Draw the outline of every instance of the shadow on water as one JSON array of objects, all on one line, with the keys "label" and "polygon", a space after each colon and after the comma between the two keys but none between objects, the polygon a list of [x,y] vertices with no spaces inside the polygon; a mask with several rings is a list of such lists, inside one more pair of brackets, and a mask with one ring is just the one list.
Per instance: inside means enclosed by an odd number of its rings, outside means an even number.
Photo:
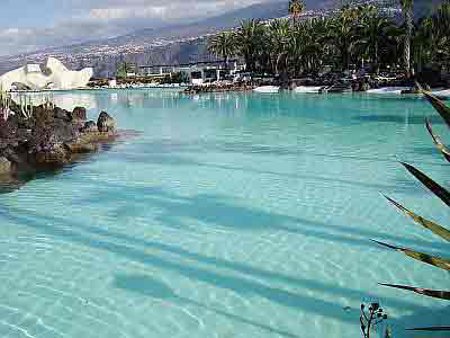
[{"label": "shadow on water", "polygon": [[178,296],[169,286],[149,276],[143,275],[115,275],[114,287],[124,290],[124,291],[136,293],[142,296],[148,297],[156,300],[165,301],[182,306],[189,305],[211,312],[237,322],[255,327],[268,332],[286,337],[298,337],[297,335],[248,319],[232,313],[209,306],[203,304],[194,300]]},{"label": "shadow on water", "polygon": [[[370,122],[393,123],[400,124],[419,125],[423,125],[425,122],[425,116],[415,116],[417,115],[412,116],[390,115],[365,115],[361,116],[354,117],[354,120],[365,122]],[[428,118],[434,124],[442,124],[446,123],[439,117],[434,115]]]},{"label": "shadow on water", "polygon": [[[27,227],[33,228],[71,243],[75,243],[114,254],[118,256],[147,266],[177,273],[187,278],[208,284],[215,287],[237,293],[243,296],[258,296],[277,304],[284,306],[298,309],[346,322],[353,322],[359,310],[344,311],[343,306],[337,303],[315,298],[304,294],[299,294],[280,288],[268,285],[262,282],[224,272],[218,272],[184,262],[175,261],[149,253],[144,250],[91,236],[55,225],[51,225],[51,219],[34,215],[33,217],[25,216],[25,212],[14,214],[0,211],[0,215],[14,222],[18,222]],[[334,286],[329,285],[331,292]]]},{"label": "shadow on water", "polygon": [[277,171],[265,170],[240,166],[209,163],[205,163],[184,157],[171,154],[164,155],[160,154],[151,155],[147,154],[146,155],[132,154],[120,154],[120,159],[136,164],[136,163],[162,165],[175,166],[188,166],[233,171],[240,171],[262,175],[269,175],[292,179],[307,180],[313,180],[321,183],[326,182],[333,185],[356,186],[383,192],[390,193],[423,194],[423,190],[417,189],[409,184],[405,181],[398,180],[395,185],[382,184],[376,183],[352,180],[344,178],[340,178],[338,175],[334,176],[323,176],[306,174],[286,173]]},{"label": "shadow on water", "polygon": [[[146,266],[174,272],[192,280],[195,280],[245,296],[254,295],[283,306],[299,309],[345,322],[354,322],[358,315],[359,302],[365,294],[361,291],[326,283],[322,281],[291,276],[266,270],[243,263],[230,261],[225,259],[207,256],[178,247],[158,242],[137,238],[124,234],[105,230],[99,227],[85,225],[54,217],[48,217],[17,208],[0,208],[0,216],[5,219],[21,225],[35,229],[65,241],[105,251],[131,261],[140,263]],[[184,301],[232,319],[275,333],[288,336],[294,335],[215,308],[210,308],[193,300],[183,299],[174,294],[172,290],[166,286],[141,276],[128,277],[120,275],[116,280],[115,286],[155,298],[172,299]],[[342,309],[349,304],[328,301],[273,286],[275,282],[295,287],[300,287],[306,290],[314,290],[324,294],[344,297],[351,302],[352,308],[347,312]],[[418,311],[420,307],[400,299],[387,300],[387,304],[410,311],[414,310]],[[167,254],[178,256],[180,260],[171,257]],[[171,195],[163,192],[164,199]],[[148,248],[156,252],[149,253]],[[178,196],[179,201],[184,199]]]},{"label": "shadow on water", "polygon": [[[421,192],[417,190],[413,190],[406,186],[391,186],[383,184],[350,180],[337,176],[333,177],[285,173],[274,171],[221,164],[204,163],[173,154],[176,153],[203,153],[209,151],[218,151],[228,153],[303,157],[313,157],[330,159],[393,163],[397,159],[382,158],[374,156],[347,155],[343,154],[324,153],[302,150],[295,151],[282,147],[254,144],[250,142],[224,142],[220,144],[203,142],[179,143],[166,140],[157,140],[152,142],[137,144],[133,152],[121,153],[109,153],[110,159],[115,156],[119,159],[135,163],[196,166],[210,168],[245,171],[260,174],[274,175],[296,179],[306,179],[350,185],[376,189],[380,191],[406,193]],[[23,172],[12,179],[0,180],[0,194],[12,192],[32,180],[56,176],[62,172],[70,170],[76,165],[95,159],[94,154],[78,155],[74,162],[59,170],[50,170],[35,172]],[[436,159],[439,155],[433,147],[428,148],[416,148],[414,152],[423,155],[432,154]],[[101,152],[108,151],[121,140],[111,143],[102,144]],[[431,162],[421,161],[421,163],[434,166],[445,166],[440,162]],[[375,115],[368,118],[377,118]],[[435,123],[439,123],[438,119]]]},{"label": "shadow on water", "polygon": [[60,168],[39,169],[33,168],[28,168],[23,170],[19,170],[18,173],[15,173],[6,177],[0,177],[0,195],[11,193],[19,189],[31,181],[43,179],[52,179],[63,173],[72,171],[77,166],[94,161],[95,161],[95,156],[103,152],[110,151],[119,141],[113,142],[103,142],[99,144],[99,148],[96,152],[87,154],[77,154],[72,157],[71,162]]},{"label": "shadow on water", "polygon": [[[339,242],[348,245],[354,245],[366,248],[377,248],[381,250],[378,245],[372,243],[369,239],[380,239],[435,252],[440,251],[445,252],[447,248],[444,244],[440,245],[424,240],[400,237],[388,233],[369,230],[371,226],[349,226],[303,218],[290,216],[234,204],[233,202],[218,196],[203,194],[186,197],[174,194],[157,187],[135,187],[106,183],[89,197],[76,201],[79,206],[90,205],[112,206],[111,215],[118,221],[123,220],[123,215],[127,215],[129,206],[133,205],[133,217],[137,216],[135,212],[146,212],[150,206],[158,208],[157,218],[162,224],[178,229],[185,227],[186,219],[193,219],[209,226],[218,226],[240,231],[267,230],[278,230],[309,237],[313,237],[333,243]],[[120,203],[125,197],[130,202],[125,205]],[[190,232],[197,229],[189,228]]]},{"label": "shadow on water", "polygon": [[416,146],[418,147],[413,147],[413,153],[421,155],[430,155],[434,157],[432,158],[440,159],[443,157],[439,150],[435,147],[431,146],[427,147],[426,146],[420,147]]},{"label": "shadow on water", "polygon": [[[201,281],[205,281],[226,289],[236,289],[235,291],[241,293],[256,293],[268,299],[283,305],[303,308],[307,303],[302,305],[302,300],[309,300],[301,296],[291,295],[292,299],[288,300],[286,292],[264,286],[246,279],[241,281],[233,277],[221,276],[215,276],[213,272],[195,267],[190,268],[186,263],[174,263],[170,261],[137,249],[139,246],[144,250],[153,249],[164,257],[168,254],[179,256],[180,259],[192,261],[246,276],[253,279],[264,280],[286,284],[290,286],[304,288],[308,290],[315,290],[325,294],[339,295],[358,303],[368,293],[335,285],[328,284],[318,280],[314,280],[274,272],[249,265],[220,258],[202,255],[179,247],[163,243],[130,236],[126,234],[105,230],[100,227],[90,226],[55,217],[49,217],[16,208],[9,208],[5,211],[0,211],[0,215],[10,220],[66,240],[101,249],[115,253],[135,261],[178,272],[191,278],[197,277]],[[389,301],[390,305],[405,309],[413,309],[417,306],[404,301],[393,299]],[[311,305],[307,309],[317,313],[321,313],[317,307]],[[335,304],[331,307],[339,313],[343,309]],[[341,241],[337,239],[335,243]],[[216,279],[221,279],[217,283]],[[239,286],[245,287],[240,289]],[[316,263],[320,265],[320,261]]]},{"label": "shadow on water", "polygon": [[[269,145],[255,144],[251,142],[223,142],[219,144],[212,142],[203,141],[191,142],[177,142],[170,140],[161,139],[150,142],[142,143],[134,147],[135,154],[139,154],[145,156],[149,154],[154,155],[160,154],[165,155],[177,153],[192,153],[219,152],[242,154],[273,155],[276,156],[293,156],[297,157],[301,156],[322,158],[327,159],[338,159],[360,161],[388,163],[392,163],[397,161],[394,153],[390,159],[389,156],[383,157],[365,153],[367,155],[355,154],[349,154],[325,153],[317,151],[304,150],[300,146],[294,150],[274,145]],[[442,163],[437,161],[433,162],[421,161],[424,164],[442,167]],[[359,149],[360,145],[355,145]]]},{"label": "shadow on water", "polygon": [[[424,327],[449,327],[450,311],[450,306],[444,306],[449,302],[444,300],[436,300],[436,305],[442,304],[442,308],[424,308],[414,311],[414,313],[409,315],[393,319],[394,333],[394,337],[407,338],[413,337],[422,338],[446,338],[450,337],[450,331],[438,332],[420,332],[406,331],[409,329]],[[419,298],[424,296],[415,296]]]},{"label": "shadow on water", "polygon": [[[110,240],[118,241],[133,246],[140,246],[144,248],[160,251],[163,254],[169,254],[176,255],[183,259],[193,260],[199,263],[210,265],[212,267],[218,267],[247,275],[254,278],[261,278],[268,279],[274,282],[279,282],[294,286],[297,286],[320,291],[326,293],[341,294],[350,299],[357,301],[367,295],[361,291],[353,290],[337,286],[331,286],[321,281],[295,277],[258,268],[245,264],[237,262],[233,262],[225,259],[207,256],[192,252],[182,248],[163,243],[130,236],[126,234],[104,229],[100,227],[90,226],[79,223],[71,222],[69,225],[67,220],[55,217],[48,217],[31,213],[27,211],[28,216],[50,224],[67,224],[72,229],[89,233],[90,235],[101,236]],[[392,305],[406,308],[414,305],[400,300],[392,300]],[[9,209],[17,213],[21,211]]]},{"label": "shadow on water", "polygon": [[71,170],[68,168],[60,169],[40,171],[23,171],[13,175],[9,176],[0,177],[0,195],[10,193],[21,188],[23,186],[32,180],[47,179],[55,177],[60,174],[66,170]]}]

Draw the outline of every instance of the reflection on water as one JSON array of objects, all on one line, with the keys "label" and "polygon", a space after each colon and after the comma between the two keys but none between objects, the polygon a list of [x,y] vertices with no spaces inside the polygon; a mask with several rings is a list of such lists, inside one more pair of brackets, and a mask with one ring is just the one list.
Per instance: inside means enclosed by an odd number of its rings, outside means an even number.
[{"label": "reflection on water", "polygon": [[56,92],[38,92],[16,93],[12,93],[12,98],[18,102],[20,101],[20,97],[24,97],[25,96],[30,99],[32,104],[36,106],[43,104],[47,102],[53,102],[57,106],[67,110],[72,111],[76,107],[84,107],[87,109],[96,109],[98,106],[97,101],[93,95],[86,93],[81,92],[74,96],[71,92],[64,92],[60,93]]}]

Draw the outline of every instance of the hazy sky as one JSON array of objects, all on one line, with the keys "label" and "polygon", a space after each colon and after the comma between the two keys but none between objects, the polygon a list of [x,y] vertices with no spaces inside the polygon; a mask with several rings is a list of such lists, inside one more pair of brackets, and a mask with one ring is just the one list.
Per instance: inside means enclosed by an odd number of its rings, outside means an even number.
[{"label": "hazy sky", "polygon": [[1,4],[0,19],[0,55],[15,54],[49,46],[58,46],[103,37],[110,37],[126,33],[134,29],[156,27],[173,22],[183,22],[195,20],[240,8],[257,3],[281,0],[0,0]]}]

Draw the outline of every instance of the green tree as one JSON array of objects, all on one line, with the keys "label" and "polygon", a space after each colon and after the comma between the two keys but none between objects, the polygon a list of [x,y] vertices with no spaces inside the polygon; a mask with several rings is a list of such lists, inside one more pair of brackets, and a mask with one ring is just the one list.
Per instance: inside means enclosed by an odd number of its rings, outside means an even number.
[{"label": "green tree", "polygon": [[435,68],[449,68],[450,64],[450,2],[446,1],[430,16],[423,18],[419,21],[418,26],[412,41],[413,58],[414,62],[417,66],[418,71],[421,71],[422,67],[426,65],[431,65]]},{"label": "green tree", "polygon": [[296,23],[301,14],[304,12],[305,8],[305,6],[302,0],[290,0],[289,3],[288,11],[292,18],[294,22],[295,23]]},{"label": "green tree", "polygon": [[265,44],[266,31],[265,27],[261,21],[253,19],[251,20],[243,21],[236,34],[237,49],[246,62],[247,68],[250,71],[256,71],[257,62],[265,52],[263,47]]},{"label": "green tree", "polygon": [[434,32],[437,38],[437,43],[434,45],[435,49],[435,59],[441,62],[441,64],[444,64],[448,71],[450,68],[450,1],[447,0],[441,5],[436,13],[433,17],[434,23]]},{"label": "green tree", "polygon": [[[380,67],[380,63],[386,63],[390,62],[385,57],[391,53],[387,50],[389,40],[395,26],[394,22],[385,16],[380,14],[376,7],[372,6],[365,6],[360,8],[360,17],[356,42],[356,47],[358,50],[358,61],[366,60],[373,64],[375,70],[378,74]],[[380,54],[386,56],[380,60]],[[384,53],[380,53],[381,50]]]},{"label": "green tree", "polygon": [[132,64],[125,61],[120,63],[119,63],[116,70],[116,77],[119,78],[126,78],[128,73],[132,72],[133,70],[133,66]]},{"label": "green tree", "polygon": [[405,30],[404,53],[404,57],[405,71],[408,77],[412,75],[411,58],[411,45],[413,34],[414,23],[413,12],[414,4],[414,0],[400,0],[400,4],[402,9],[402,11],[404,18]]},{"label": "green tree", "polygon": [[332,39],[329,39],[332,31],[331,20],[322,18],[314,18],[302,22],[294,26],[292,30],[289,48],[289,58],[293,67],[292,71],[296,75],[301,72],[316,73],[321,65],[329,60],[329,56],[333,47],[331,43]]},{"label": "green tree", "polygon": [[329,37],[332,41],[339,57],[336,63],[337,67],[343,70],[349,70],[353,50],[357,42],[357,27],[355,23],[358,22],[358,12],[354,9],[348,6],[344,6],[337,16],[331,19],[332,23],[330,27]]},{"label": "green tree", "polygon": [[216,57],[220,57],[224,60],[225,68],[228,69],[228,61],[231,56],[235,55],[236,51],[236,36],[234,32],[228,31],[224,31],[212,37],[208,42],[208,48],[209,52],[213,53]]},{"label": "green tree", "polygon": [[[404,3],[405,24],[400,25],[392,18],[375,6],[369,5],[355,6],[348,2],[336,13],[328,17],[309,19],[289,24],[288,20],[282,19],[274,20],[266,24],[258,20],[243,21],[235,33],[234,46],[235,55],[245,60],[249,71],[267,71],[275,74],[286,73],[291,77],[307,73],[317,74],[327,65],[337,70],[348,70],[350,66],[363,67],[369,62],[376,72],[383,67],[398,66],[400,60],[409,60],[402,63],[407,74],[411,75],[413,66],[421,69],[422,65],[430,64],[434,67],[450,68],[450,1],[446,0],[432,15],[419,21],[419,26],[415,30],[412,18],[412,0],[408,3]],[[224,38],[218,44],[219,36],[210,45],[210,49],[213,53],[224,55],[222,46],[227,45]],[[296,7],[297,2],[292,1],[291,5]]]},{"label": "green tree", "polygon": [[268,39],[270,46],[269,48],[271,67],[274,73],[277,74],[279,73],[280,64],[284,61],[284,70],[287,70],[287,62],[289,42],[291,37],[291,33],[289,21],[285,19],[278,19],[271,22],[267,28],[268,32]]},{"label": "green tree", "polygon": [[436,40],[433,18],[428,17],[421,20],[418,27],[417,31],[414,37],[412,42],[413,46],[413,60],[416,65],[419,72],[421,71],[423,66],[432,62],[433,58]]}]

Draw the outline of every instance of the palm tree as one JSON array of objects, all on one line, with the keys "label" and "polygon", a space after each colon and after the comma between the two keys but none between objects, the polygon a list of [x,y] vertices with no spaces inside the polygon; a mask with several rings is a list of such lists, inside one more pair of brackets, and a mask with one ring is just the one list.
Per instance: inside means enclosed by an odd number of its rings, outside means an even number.
[{"label": "palm tree", "polygon": [[418,24],[412,41],[414,62],[417,64],[417,69],[420,71],[424,65],[432,65],[436,68],[445,68],[449,66],[450,56],[450,2],[446,1],[440,6],[433,15],[421,19]]},{"label": "palm tree", "polygon": [[404,56],[405,70],[408,77],[412,75],[411,58],[411,44],[413,33],[413,27],[414,23],[413,14],[414,0],[400,0],[400,5],[401,5],[405,23],[406,31],[404,47]]},{"label": "palm tree", "polygon": [[432,21],[432,27],[433,33],[435,40],[433,52],[433,60],[449,68],[450,64],[450,1],[445,1],[447,2],[443,2],[431,19]]},{"label": "palm tree", "polygon": [[394,23],[393,25],[385,28],[386,32],[384,38],[380,47],[380,63],[391,66],[393,66],[393,68],[397,68],[399,59],[400,60],[403,58],[404,50],[403,46],[404,42],[404,31],[402,27],[400,27]]},{"label": "palm tree", "polygon": [[433,57],[436,49],[436,45],[438,44],[437,37],[435,34],[435,28],[433,19],[431,17],[427,17],[419,21],[418,28],[414,37],[412,41],[413,49],[413,56],[414,62],[417,66],[417,70],[420,72],[423,65],[427,64],[433,61]]},{"label": "palm tree", "polygon": [[358,16],[359,14],[353,9],[349,7],[344,7],[342,9],[337,17],[332,18],[332,26],[329,33],[330,34],[329,38],[333,41],[333,44],[338,53],[340,60],[338,60],[337,65],[343,70],[348,70],[349,68],[352,57],[352,53],[357,43],[357,30],[358,26],[355,24],[359,21]]},{"label": "palm tree", "polygon": [[226,70],[228,67],[228,63],[229,57],[234,55],[236,51],[236,36],[234,32],[228,31],[224,31],[212,37],[208,42],[208,52],[213,53],[216,57],[220,57],[224,60],[225,68]]},{"label": "palm tree", "polygon": [[248,71],[252,71],[256,70],[256,64],[258,60],[260,60],[262,55],[266,52],[264,49],[266,34],[265,27],[261,21],[253,19],[251,20],[243,21],[236,34],[236,40],[237,48],[239,55],[243,57],[246,63]]},{"label": "palm tree", "polygon": [[290,25],[288,20],[284,19],[278,19],[271,22],[268,27],[268,39],[270,42],[270,51],[271,57],[272,69],[275,74],[279,74],[279,67],[281,62],[284,57],[285,61],[285,68],[287,68],[287,58],[289,42],[291,37]]},{"label": "palm tree", "polygon": [[387,55],[386,50],[380,53],[381,48],[386,47],[389,41],[389,35],[395,26],[394,22],[390,20],[385,16],[381,15],[374,6],[365,6],[361,8],[361,15],[360,24],[358,28],[358,38],[357,45],[359,48],[359,62],[366,58],[372,63],[377,73],[378,73],[380,64],[380,55]]},{"label": "palm tree", "polygon": [[290,0],[288,10],[290,15],[292,16],[294,24],[295,24],[300,15],[302,14],[305,9],[305,6],[302,0]]},{"label": "palm tree", "polygon": [[[229,35],[219,35],[210,40],[210,51],[225,58],[234,54],[245,60],[248,71],[269,71],[273,73],[287,73],[291,76],[303,73],[317,73],[326,65],[335,69],[346,70],[353,64],[361,66],[367,59],[377,71],[381,66],[397,65],[403,54],[406,74],[411,75],[413,65],[420,67],[425,64],[450,69],[450,2],[446,0],[431,17],[421,20],[415,31],[412,12],[414,0],[392,0],[401,2],[404,6],[405,25],[397,25],[394,20],[380,12],[377,7],[369,5],[353,7],[344,5],[339,12],[330,17],[310,19],[291,24],[286,20],[281,19],[265,24],[258,20],[244,21],[234,34],[233,40]],[[291,0],[289,4],[290,13],[296,18],[304,7],[302,1]]]},{"label": "palm tree", "polygon": [[316,73],[321,65],[328,59],[330,47],[328,39],[331,30],[330,24],[330,20],[322,18],[312,18],[294,26],[294,27],[291,31],[291,37],[289,45],[289,59],[294,67],[293,68],[293,72],[297,75],[300,71],[308,73]]}]

